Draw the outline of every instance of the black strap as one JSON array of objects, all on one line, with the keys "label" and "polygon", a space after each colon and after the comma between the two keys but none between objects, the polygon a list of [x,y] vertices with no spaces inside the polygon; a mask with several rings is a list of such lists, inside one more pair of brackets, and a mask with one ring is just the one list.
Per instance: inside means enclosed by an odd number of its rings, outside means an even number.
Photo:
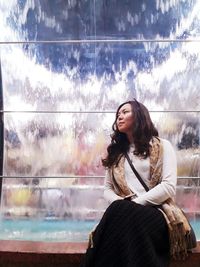
[{"label": "black strap", "polygon": [[134,173],[140,182],[143,186],[146,191],[149,191],[149,188],[148,187],[139,174],[133,165],[131,160],[130,159],[129,155],[126,153],[125,156],[128,161],[129,164]]}]

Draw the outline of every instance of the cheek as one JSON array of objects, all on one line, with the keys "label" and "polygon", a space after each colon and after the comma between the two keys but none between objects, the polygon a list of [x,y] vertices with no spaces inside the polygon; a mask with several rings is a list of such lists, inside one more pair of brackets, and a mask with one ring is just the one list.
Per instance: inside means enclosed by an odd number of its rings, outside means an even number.
[{"label": "cheek", "polygon": [[127,117],[127,122],[131,124],[133,124],[134,120],[133,121],[133,116],[131,115]]},{"label": "cheek", "polygon": [[126,116],[125,124],[122,126],[127,130],[131,130],[133,126],[133,120],[132,116],[128,116],[127,118]]}]

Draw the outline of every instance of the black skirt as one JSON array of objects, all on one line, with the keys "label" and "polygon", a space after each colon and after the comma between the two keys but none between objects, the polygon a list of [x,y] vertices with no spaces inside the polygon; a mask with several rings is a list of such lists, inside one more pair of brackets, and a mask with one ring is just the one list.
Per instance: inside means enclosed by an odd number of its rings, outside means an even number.
[{"label": "black skirt", "polygon": [[169,266],[170,258],[169,247],[168,228],[163,215],[156,207],[150,206],[145,206],[126,200],[117,200],[110,205],[105,212],[93,235],[93,248],[88,248],[84,257],[81,267],[165,267]]}]

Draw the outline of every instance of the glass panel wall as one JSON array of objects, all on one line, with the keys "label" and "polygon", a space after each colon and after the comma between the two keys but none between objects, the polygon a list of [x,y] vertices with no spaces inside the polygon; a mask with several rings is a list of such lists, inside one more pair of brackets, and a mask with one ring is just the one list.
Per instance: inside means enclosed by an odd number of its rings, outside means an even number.
[{"label": "glass panel wall", "polygon": [[[89,0],[81,1],[73,0],[67,1],[13,0],[0,2],[0,45],[2,84],[1,131],[1,143],[3,147],[2,171],[3,185],[1,203],[1,211],[3,219],[14,218],[23,221],[30,217],[39,227],[44,228],[43,221],[61,221],[65,223],[71,223],[65,236],[67,240],[81,240],[81,232],[84,239],[91,228],[98,221],[107,205],[103,198],[104,170],[100,164],[110,140],[111,129],[115,116],[115,111],[119,104],[127,100],[136,98],[147,106],[162,138],[169,139],[176,151],[178,162],[178,174],[177,201],[195,221],[200,213],[199,191],[200,169],[200,96],[199,85],[200,51],[199,40],[200,4],[196,1],[148,1]],[[8,229],[14,229],[12,224],[7,225],[1,220],[2,238],[7,239]],[[76,227],[77,220],[84,222],[73,235],[70,230]],[[33,225],[23,225],[18,233],[21,237],[24,227],[33,230]],[[39,237],[33,234],[30,238],[35,240]],[[61,223],[57,237],[63,229]],[[46,238],[54,238],[46,233]]]}]

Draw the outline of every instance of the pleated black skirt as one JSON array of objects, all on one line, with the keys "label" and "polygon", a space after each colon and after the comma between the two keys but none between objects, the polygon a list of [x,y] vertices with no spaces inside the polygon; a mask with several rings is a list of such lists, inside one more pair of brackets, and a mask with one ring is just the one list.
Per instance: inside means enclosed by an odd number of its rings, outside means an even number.
[{"label": "pleated black skirt", "polygon": [[110,205],[105,212],[93,235],[93,248],[88,248],[84,257],[81,267],[168,267],[170,260],[169,246],[168,229],[166,222],[162,213],[157,208],[150,206],[145,206],[126,200],[117,200]]}]

